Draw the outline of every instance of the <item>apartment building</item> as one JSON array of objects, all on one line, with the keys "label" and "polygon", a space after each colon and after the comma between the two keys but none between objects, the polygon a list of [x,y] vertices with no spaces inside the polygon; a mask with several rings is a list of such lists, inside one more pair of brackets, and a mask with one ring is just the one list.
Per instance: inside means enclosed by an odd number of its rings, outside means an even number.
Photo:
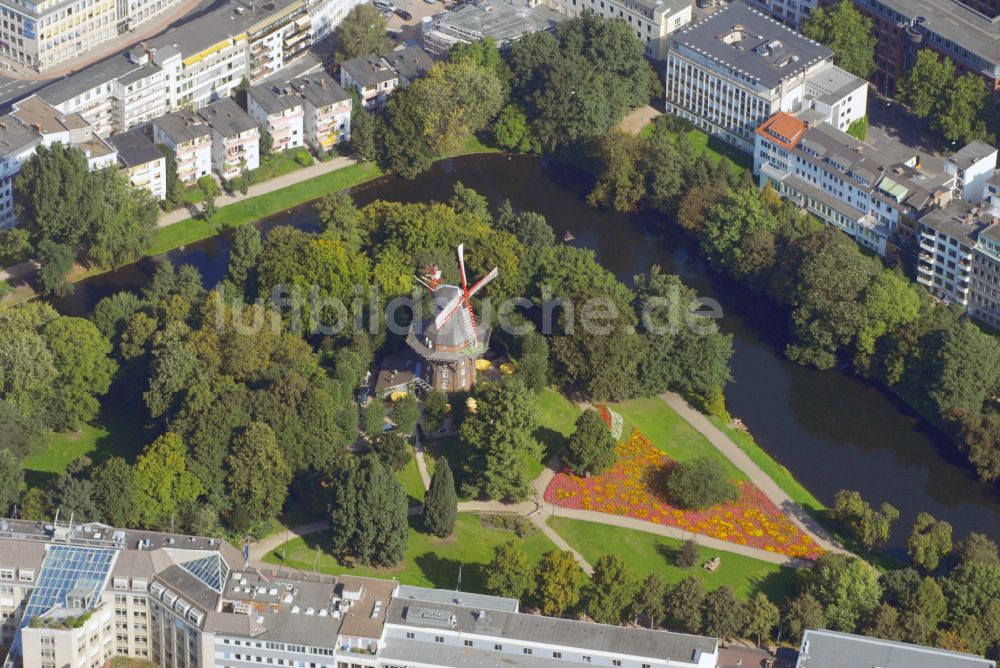
[{"label": "apartment building", "polygon": [[313,44],[332,32],[355,6],[363,4],[365,0],[308,0],[308,13],[310,17],[310,39]]},{"label": "apartment building", "polygon": [[399,87],[406,88],[414,81],[425,76],[435,63],[425,50],[418,46],[409,46],[387,53],[382,57],[385,63],[399,76]]},{"label": "apartment building", "polygon": [[776,19],[794,28],[798,29],[802,23],[810,18],[817,7],[823,4],[815,0],[748,0],[750,5],[768,13]]},{"label": "apartment building", "polygon": [[736,1],[670,36],[666,68],[666,112],[685,118],[698,127],[748,152],[754,151],[755,130],[775,113],[811,110],[843,129],[866,114],[868,84],[834,65],[830,49],[801,35],[741,1]]},{"label": "apartment building", "polygon": [[150,62],[149,54],[141,49],[134,49],[126,53],[110,58],[48,85],[37,93],[41,98],[63,113],[78,113],[92,125],[96,133],[103,137],[128,130],[166,112],[166,96],[167,78],[163,69]]},{"label": "apartment building", "polygon": [[957,180],[943,159],[921,155],[872,129],[866,143],[821,120],[811,123],[806,119],[819,117],[810,109],[796,116],[779,111],[757,129],[753,168],[761,186],[770,184],[778,194],[795,202],[825,223],[843,231],[863,246],[883,256],[903,254],[909,258],[919,229],[917,222],[925,213],[950,202]]},{"label": "apartment building", "polygon": [[354,89],[359,93],[364,108],[369,110],[382,107],[399,84],[399,75],[382,58],[375,54],[370,54],[343,61],[340,65],[340,86],[346,89]]},{"label": "apartment building", "polygon": [[996,662],[976,655],[831,631],[830,630],[805,630],[795,668],[930,668],[996,668]]},{"label": "apartment building", "polygon": [[422,28],[423,48],[435,57],[444,58],[455,44],[476,42],[487,37],[493,38],[500,48],[505,48],[524,35],[545,30],[552,30],[566,15],[566,9],[558,2],[552,1],[553,8],[545,4],[533,3],[528,0],[481,0],[475,3],[466,3],[434,16],[430,24]]},{"label": "apartment building", "polygon": [[980,235],[994,225],[995,218],[984,208],[957,201],[923,217],[920,222],[920,236],[917,280],[928,288],[931,294],[947,302],[969,307],[973,274],[973,259]]},{"label": "apartment building", "polygon": [[[863,13],[872,18],[878,42],[875,51],[876,71],[871,80],[881,95],[895,96],[896,84],[900,76],[908,70],[920,49],[929,48],[954,61],[959,74],[966,72],[976,72],[982,76],[992,91],[1000,90],[1000,23],[994,2],[985,0],[854,0],[855,6]],[[984,7],[992,9],[987,13],[981,12]]]},{"label": "apartment building", "polygon": [[262,665],[317,668],[457,668],[500,665],[516,668],[604,666],[626,668],[715,668],[719,655],[717,639],[667,632],[602,625],[519,613],[517,600],[468,593],[401,586],[397,581],[345,576],[331,577],[292,571],[276,572],[250,566],[236,548],[217,539],[118,529],[99,524],[65,526],[3,519],[0,524],[0,608],[7,616],[10,644],[4,668],[97,668],[115,655],[148,659],[165,668],[256,668]]},{"label": "apartment building", "polygon": [[290,86],[262,84],[250,88],[247,92],[247,110],[250,116],[269,133],[272,139],[272,151],[278,152],[304,146],[304,100],[296,94]]},{"label": "apartment building", "polygon": [[152,122],[153,140],[156,145],[163,144],[173,152],[179,181],[186,184],[194,183],[199,178],[210,174],[212,169],[212,131],[198,115],[188,111],[179,111],[159,117]]},{"label": "apartment building", "polygon": [[317,152],[329,151],[339,144],[350,140],[353,99],[333,78],[323,72],[320,72],[290,80],[289,85],[304,101],[304,121],[303,126],[306,143]]},{"label": "apartment building", "polygon": [[63,114],[36,95],[34,95],[14,104],[10,113],[0,118],[0,150],[3,156],[0,160],[0,227],[8,227],[17,223],[14,208],[13,182],[23,163],[34,153],[38,146],[50,146],[56,143],[75,146],[83,153],[88,167],[91,171],[116,164],[116,153],[113,147],[98,136],[91,125],[80,114]]},{"label": "apartment building", "polygon": [[80,58],[89,50],[118,39],[178,5],[182,0],[132,0],[128,3],[111,0],[0,0],[0,69],[44,71]]},{"label": "apartment building", "polygon": [[955,187],[965,201],[978,203],[984,199],[987,182],[996,172],[998,152],[996,148],[984,142],[976,140],[961,149],[947,159],[946,166],[947,172],[955,177]]},{"label": "apartment building", "polygon": [[222,179],[230,180],[259,167],[259,130],[257,122],[232,99],[227,98],[213,103],[201,109],[197,113],[212,130],[211,152],[213,167]]},{"label": "apartment building", "polygon": [[626,21],[635,32],[636,36],[644,45],[646,57],[662,61],[667,57],[669,35],[692,21],[693,0],[547,0],[549,6],[571,18],[587,11],[608,19],[618,18]]},{"label": "apartment building", "polygon": [[166,199],[166,157],[139,128],[127,132],[109,137],[108,141],[117,151],[118,159],[127,175],[132,186],[144,189],[159,200]]}]

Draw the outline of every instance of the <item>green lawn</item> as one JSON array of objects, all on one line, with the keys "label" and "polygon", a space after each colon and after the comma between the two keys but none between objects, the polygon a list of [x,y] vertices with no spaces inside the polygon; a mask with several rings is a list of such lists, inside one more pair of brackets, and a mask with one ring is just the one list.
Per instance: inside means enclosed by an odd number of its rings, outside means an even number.
[{"label": "green lawn", "polygon": [[575,428],[575,422],[581,413],[580,408],[557,390],[548,388],[543,391],[538,400],[540,424],[534,435],[545,447],[545,452],[541,461],[536,463],[532,463],[530,474],[531,480],[539,476],[549,459],[566,445],[567,439],[573,432]]},{"label": "green lawn", "polygon": [[[725,142],[698,129],[694,128],[686,132],[686,134],[695,156],[699,156],[707,150],[710,158],[717,164],[725,156],[738,166],[747,169],[752,169],[752,162],[746,154]],[[639,137],[647,137],[653,134],[654,124],[650,123],[641,129]]]},{"label": "green lawn", "polygon": [[610,405],[613,409],[621,414],[625,420],[623,438],[627,437],[633,427],[637,428],[661,450],[674,460],[681,462],[704,456],[716,458],[723,462],[732,477],[738,480],[746,480],[746,475],[724,456],[704,437],[692,427],[662,400],[658,397],[648,397]]},{"label": "green lawn", "polygon": [[[764,591],[774,602],[780,602],[791,591],[794,569],[747,557],[699,546],[699,564],[686,570],[673,565],[673,555],[682,542],[651,533],[559,517],[551,517],[547,522],[555,530],[592,565],[602,556],[612,553],[620,556],[637,576],[642,578],[651,573],[658,573],[671,584],[691,575],[701,579],[709,590],[724,585],[730,585],[739,596],[746,598],[758,591]],[[716,556],[720,557],[721,565],[715,572],[708,572],[700,565]]]},{"label": "green lawn", "polygon": [[407,465],[398,475],[410,500],[411,505],[423,504],[425,491],[420,475],[415,456],[411,447],[410,449],[411,455],[410,460]]},{"label": "green lawn", "polygon": [[304,570],[313,570],[318,546],[320,549],[319,571],[333,575],[346,574],[385,578],[394,577],[404,584],[451,589],[456,587],[460,565],[462,573],[462,591],[484,592],[483,569],[492,557],[495,546],[512,539],[519,541],[533,563],[544,553],[555,547],[540,531],[523,539],[517,539],[513,533],[481,526],[479,516],[472,514],[460,514],[455,535],[447,539],[441,540],[419,532],[420,518],[411,518],[410,538],[405,560],[395,568],[381,569],[364,567],[348,568],[330,556],[329,531],[293,539],[263,559],[268,563],[279,564],[282,547],[287,551],[285,565]]}]

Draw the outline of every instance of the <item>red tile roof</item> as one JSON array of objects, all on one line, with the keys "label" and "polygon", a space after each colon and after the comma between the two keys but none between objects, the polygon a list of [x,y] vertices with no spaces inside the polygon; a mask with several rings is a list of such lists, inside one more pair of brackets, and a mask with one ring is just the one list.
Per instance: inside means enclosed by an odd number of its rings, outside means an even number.
[{"label": "red tile roof", "polygon": [[760,126],[755,132],[760,135],[777,144],[789,149],[793,149],[801,139],[807,127],[805,122],[786,112],[777,112]]}]

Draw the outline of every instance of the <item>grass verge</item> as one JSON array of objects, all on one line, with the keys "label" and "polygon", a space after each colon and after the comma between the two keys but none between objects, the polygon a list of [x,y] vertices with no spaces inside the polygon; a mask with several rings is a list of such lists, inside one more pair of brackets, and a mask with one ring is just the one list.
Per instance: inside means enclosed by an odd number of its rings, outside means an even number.
[{"label": "grass verge", "polygon": [[555,547],[540,531],[519,540],[513,533],[481,526],[479,516],[474,514],[460,514],[454,535],[446,539],[439,539],[420,532],[420,518],[411,518],[409,540],[404,561],[393,568],[349,567],[332,556],[328,531],[293,539],[265,557],[264,562],[281,565],[282,548],[285,552],[284,567],[311,571],[316,563],[316,551],[320,549],[319,572],[337,575],[342,574],[385,578],[394,577],[404,584],[438,588],[455,589],[461,567],[462,591],[485,593],[484,568],[492,558],[495,547],[511,539],[518,540],[533,563],[547,551]]},{"label": "grass verge", "polygon": [[[558,533],[592,565],[602,556],[615,554],[622,558],[636,576],[642,578],[652,573],[660,574],[668,583],[673,584],[691,575],[702,581],[709,590],[728,584],[741,598],[747,598],[761,590],[774,601],[780,602],[792,591],[794,569],[732,553],[699,546],[699,559],[696,566],[689,568],[679,568],[673,564],[674,553],[681,547],[681,541],[646,532],[560,517],[550,517],[547,523]],[[718,570],[711,573],[700,566],[717,555],[722,563]]]},{"label": "grass verge", "polygon": [[540,425],[533,435],[544,445],[544,452],[541,462],[532,462],[529,468],[529,477],[533,479],[538,477],[542,472],[546,463],[567,444],[568,438],[574,431],[576,421],[581,412],[578,406],[568,399],[559,391],[548,387],[541,394],[538,399]]},{"label": "grass verge", "polygon": [[425,491],[413,449],[409,448],[411,456],[409,461],[406,466],[398,475],[409,498],[410,505],[420,505],[424,502]]}]

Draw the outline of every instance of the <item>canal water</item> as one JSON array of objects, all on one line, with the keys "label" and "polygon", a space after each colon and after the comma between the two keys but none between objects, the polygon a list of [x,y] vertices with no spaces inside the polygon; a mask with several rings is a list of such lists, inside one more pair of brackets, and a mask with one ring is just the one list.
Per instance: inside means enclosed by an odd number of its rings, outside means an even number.
[{"label": "canal water", "polygon": [[[652,233],[653,214],[628,215],[590,209],[584,202],[585,184],[576,172],[536,158],[483,155],[443,161],[412,181],[387,177],[353,189],[352,193],[359,206],[378,199],[412,202],[449,199],[456,181],[476,189],[498,207],[507,197],[516,209],[542,212],[560,239],[567,230],[575,236],[573,244],[594,249],[601,264],[625,281],[657,264],[670,273],[675,273],[702,295],[720,301],[724,314],[719,326],[734,337],[733,380],[725,390],[729,412],[742,419],[759,443],[824,503],[830,504],[837,489],[854,488],[875,505],[887,500],[902,511],[889,547],[900,554],[917,512],[924,511],[952,523],[957,538],[976,530],[1000,541],[1000,493],[996,487],[979,482],[948,440],[888,393],[840,371],[818,371],[793,364],[782,357],[785,318],[731,282],[712,273],[696,253],[692,243],[678,231]],[[197,266],[209,287],[225,275],[231,236],[223,235],[78,283],[74,294],[53,304],[64,314],[86,315],[101,297],[124,288],[141,289],[160,261]],[[282,223],[313,230],[318,225],[309,205],[280,214],[259,224],[265,230]]]}]

